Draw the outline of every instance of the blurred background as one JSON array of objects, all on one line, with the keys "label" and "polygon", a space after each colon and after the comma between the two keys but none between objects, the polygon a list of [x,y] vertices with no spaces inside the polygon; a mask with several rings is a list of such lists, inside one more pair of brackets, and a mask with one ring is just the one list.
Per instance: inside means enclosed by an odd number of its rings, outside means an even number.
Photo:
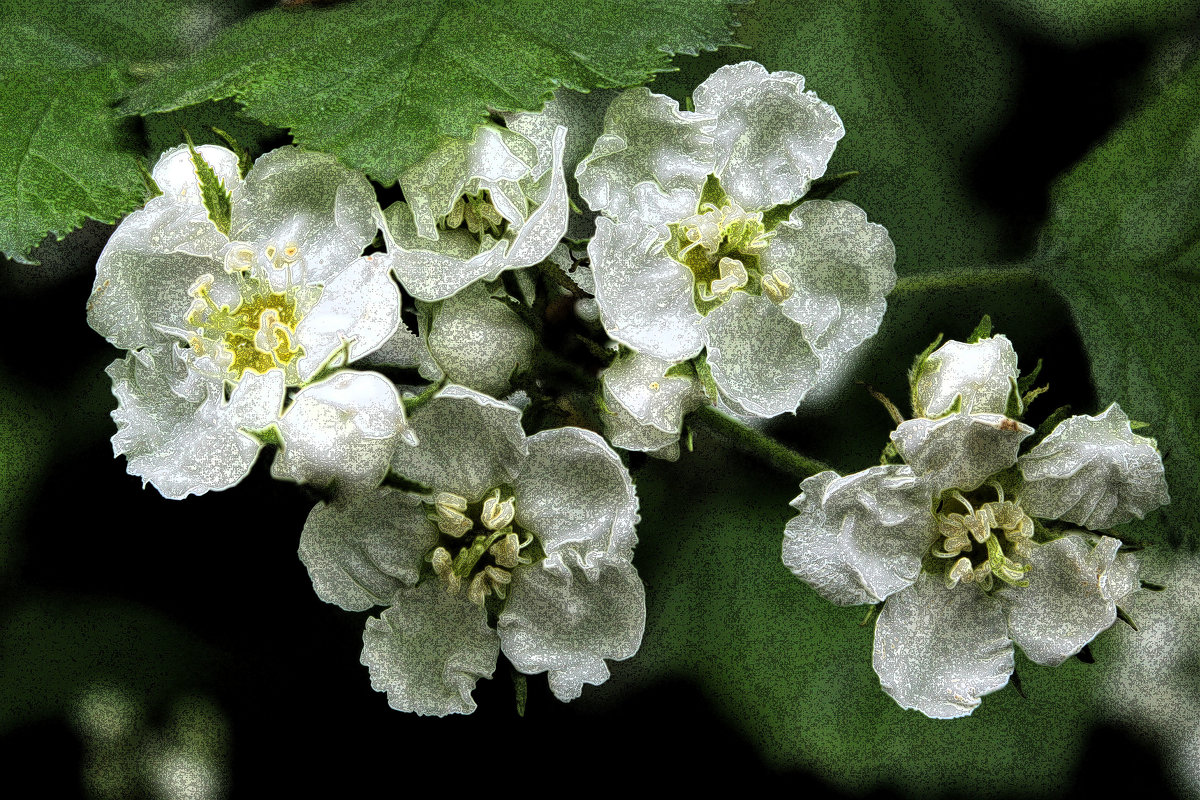
[{"label": "blurred background", "polygon": [[[988,697],[972,718],[940,723],[900,709],[880,689],[870,665],[871,628],[859,626],[863,610],[833,608],[785,570],[778,553],[796,484],[697,434],[695,451],[674,464],[634,460],[643,518],[636,563],[647,585],[649,615],[642,653],[612,667],[613,679],[566,706],[552,699],[543,677],[530,679],[527,713],[518,718],[508,664],[475,690],[479,711],[466,718],[424,719],[391,711],[358,662],[364,618],[320,602],[295,551],[312,498],[304,489],[269,479],[267,453],[238,488],[181,502],[165,501],[111,458],[113,396],[103,368],[119,355],[84,321],[95,261],[113,227],[92,223],[33,252],[40,265],[0,264],[0,709],[0,762],[9,781],[31,781],[41,796],[219,798],[271,791],[402,792],[430,784],[437,792],[639,791],[644,779],[674,789],[726,785],[855,797],[1082,796],[1120,779],[1163,797],[1200,796],[1200,560],[1162,546],[1145,550],[1145,578],[1168,586],[1137,607],[1138,632],[1118,626],[1093,643],[1094,660],[1046,670],[1017,657],[1020,682]],[[983,270],[1027,257],[1048,214],[1048,186],[1195,58],[1200,42],[1195,3],[1146,0],[921,0],[761,0],[741,10],[740,48],[675,59],[680,71],[659,76],[650,88],[682,98],[717,66],[749,58],[806,75],[807,86],[836,107],[848,129],[829,169],[862,173],[837,192],[890,229],[902,274]],[[907,364],[939,333],[963,339],[986,312],[1013,341],[1026,369],[1041,359],[1052,390],[1032,413],[1033,424],[1061,404],[1095,414],[1115,398],[1096,397],[1083,348],[1063,301],[1042,283],[1026,280],[984,290],[946,281],[893,295],[880,334],[867,345],[854,374],[905,406]],[[849,473],[876,463],[891,426],[886,412],[852,383],[768,428],[797,449]],[[225,102],[129,122],[150,163],[187,128],[202,142],[210,124],[226,129],[257,155],[290,139],[239,115]],[[259,5],[196,5],[162,20],[163,36],[175,36],[181,53]]]}]

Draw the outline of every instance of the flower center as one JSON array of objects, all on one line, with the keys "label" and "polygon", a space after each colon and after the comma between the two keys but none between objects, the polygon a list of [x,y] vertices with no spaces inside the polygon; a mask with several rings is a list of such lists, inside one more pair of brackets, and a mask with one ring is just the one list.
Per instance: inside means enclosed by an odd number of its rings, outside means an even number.
[{"label": "flower center", "polygon": [[757,295],[764,294],[778,304],[792,295],[791,277],[781,269],[764,273],[760,266],[760,259],[773,234],[765,230],[762,212],[746,212],[736,201],[726,198],[721,205],[710,202],[702,203],[697,213],[670,226],[672,237],[666,251],[693,273],[697,308],[704,314],[721,304],[735,291],[743,291]]},{"label": "flower center", "polygon": [[226,379],[237,381],[248,371],[261,374],[275,368],[283,369],[292,383],[298,382],[296,359],[305,352],[296,342],[296,327],[314,298],[302,296],[304,287],[294,282],[294,265],[301,259],[297,245],[290,244],[281,249],[270,244],[264,251],[272,270],[286,270],[288,281],[284,291],[274,291],[267,273],[259,267],[254,251],[249,246],[232,248],[225,257],[225,269],[237,281],[239,296],[233,305],[217,303],[211,295],[215,279],[211,274],[202,275],[188,290],[194,301],[185,320],[195,333],[187,339],[191,348],[199,357],[210,357],[225,374]]},{"label": "flower center", "polygon": [[514,524],[515,508],[513,496],[504,497],[500,487],[491,491],[480,504],[468,504],[465,498],[448,492],[439,492],[431,504],[433,509],[428,518],[438,526],[442,542],[427,556],[435,573],[450,593],[455,594],[466,584],[469,601],[482,607],[488,596],[494,593],[500,600],[505,599],[512,571],[517,565],[533,563],[531,553],[522,553],[533,544],[534,538]]},{"label": "flower center", "polygon": [[[1023,587],[1029,585],[1024,576],[1031,568],[1028,559],[1032,551],[1032,538],[1035,531],[1033,521],[1016,502],[1004,501],[1004,492],[999,483],[991,482],[990,486],[996,491],[997,500],[984,503],[977,509],[962,492],[955,491],[943,499],[936,517],[938,531],[943,540],[931,551],[934,556],[951,561],[946,570],[946,584],[951,587],[960,583],[979,583],[985,591],[993,587],[993,576],[1010,585]],[[974,545],[984,545],[980,550]]]},{"label": "flower center", "polygon": [[490,193],[486,190],[482,190],[476,194],[465,194],[459,197],[439,226],[446,230],[465,227],[468,232],[483,240],[484,234],[493,240],[499,240],[507,230],[508,221],[497,209],[491,200]]}]

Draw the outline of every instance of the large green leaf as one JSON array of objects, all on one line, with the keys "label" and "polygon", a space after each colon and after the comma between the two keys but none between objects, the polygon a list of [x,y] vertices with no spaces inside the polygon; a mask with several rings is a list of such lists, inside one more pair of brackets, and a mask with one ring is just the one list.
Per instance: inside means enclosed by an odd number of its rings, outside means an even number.
[{"label": "large green leaf", "polygon": [[846,134],[837,147],[827,175],[855,169],[861,174],[838,190],[836,197],[853,201],[889,230],[899,252],[896,267],[900,275],[957,268],[1006,257],[1007,235],[998,217],[972,198],[969,183],[971,158],[992,134],[1015,87],[1016,57],[1012,44],[970,5],[952,0],[759,0],[742,11],[738,40],[751,48],[747,51],[725,51],[687,63],[687,73],[660,76],[651,88],[677,96],[689,94],[697,83],[720,64],[752,57],[772,70],[789,70],[805,75],[806,86],[835,107],[845,124]]},{"label": "large green leaf", "polygon": [[1152,539],[1200,544],[1200,348],[1196,345],[1200,324],[1200,61],[1196,61],[1155,99],[1127,120],[1103,143],[1053,185],[1051,217],[1044,230],[1035,265],[1067,299],[1091,359],[1092,374],[1103,405],[1116,400],[1134,418],[1151,424],[1141,433],[1157,437],[1163,454],[1173,503],[1134,529]]},{"label": "large green leaf", "polygon": [[7,55],[0,69],[0,106],[5,118],[0,130],[0,251],[19,261],[51,231],[61,238],[89,217],[109,223],[135,208],[142,199],[141,182],[132,148],[123,136],[111,106],[131,83],[127,76],[95,54],[57,36],[53,30],[34,21],[5,19]]},{"label": "large green leaf", "polygon": [[556,84],[580,90],[641,84],[656,72],[669,69],[671,53],[710,50],[733,42],[728,29],[734,16],[724,0],[655,0],[651,2],[538,0],[524,3],[437,1],[421,3],[363,0],[327,8],[277,9],[259,14],[225,32],[178,66],[138,88],[124,108],[131,113],[164,112],[210,100],[237,97],[249,115],[269,124],[290,129],[300,144],[331,153],[389,185],[408,167],[432,150],[444,136],[465,136],[493,110],[538,110]]},{"label": "large green leaf", "polygon": [[1014,23],[1034,30],[1043,36],[1050,35],[1072,43],[1087,43],[1132,33],[1147,34],[1184,26],[1198,18],[1198,8],[1193,4],[1176,0],[1037,0],[992,0],[994,11]]}]

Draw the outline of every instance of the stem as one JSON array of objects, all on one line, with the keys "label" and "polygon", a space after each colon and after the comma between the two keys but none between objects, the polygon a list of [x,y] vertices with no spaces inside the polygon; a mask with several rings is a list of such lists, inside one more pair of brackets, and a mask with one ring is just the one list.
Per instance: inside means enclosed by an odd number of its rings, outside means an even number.
[{"label": "stem", "polygon": [[903,276],[898,279],[889,299],[901,299],[911,295],[945,289],[963,289],[992,288],[1017,285],[1031,285],[1039,281],[1039,276],[1027,267],[1013,266]]},{"label": "stem", "polygon": [[806,457],[784,446],[757,430],[725,414],[712,406],[703,406],[689,418],[700,424],[719,439],[736,449],[752,456],[781,472],[799,480],[832,468],[817,460]]}]

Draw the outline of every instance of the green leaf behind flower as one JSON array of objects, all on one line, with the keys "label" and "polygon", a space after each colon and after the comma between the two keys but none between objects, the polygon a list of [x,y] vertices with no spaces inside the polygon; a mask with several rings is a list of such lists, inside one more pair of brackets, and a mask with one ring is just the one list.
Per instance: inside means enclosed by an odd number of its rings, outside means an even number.
[{"label": "green leaf behind flower", "polygon": [[1200,347],[1196,346],[1200,323],[1200,61],[1196,61],[1157,97],[1123,123],[1115,132],[1052,187],[1052,210],[1033,264],[1066,297],[1086,347],[1102,408],[1117,401],[1132,418],[1151,421],[1164,457],[1172,503],[1133,528],[1139,535],[1162,541],[1200,544]]},{"label": "green leaf behind flower", "polygon": [[138,88],[124,107],[127,113],[164,112],[207,101],[236,97],[254,119],[290,129],[300,145],[329,152],[387,185],[393,183],[405,169],[433,150],[445,136],[466,136],[494,110],[537,110],[557,85],[579,90],[637,85],[670,67],[671,53],[692,53],[731,44],[732,11],[723,0],[662,0],[633,4],[610,0],[585,3],[543,0],[516,5],[497,1],[460,4],[449,0],[416,4],[363,0],[327,8],[275,9],[251,17],[217,37],[190,58]]}]

